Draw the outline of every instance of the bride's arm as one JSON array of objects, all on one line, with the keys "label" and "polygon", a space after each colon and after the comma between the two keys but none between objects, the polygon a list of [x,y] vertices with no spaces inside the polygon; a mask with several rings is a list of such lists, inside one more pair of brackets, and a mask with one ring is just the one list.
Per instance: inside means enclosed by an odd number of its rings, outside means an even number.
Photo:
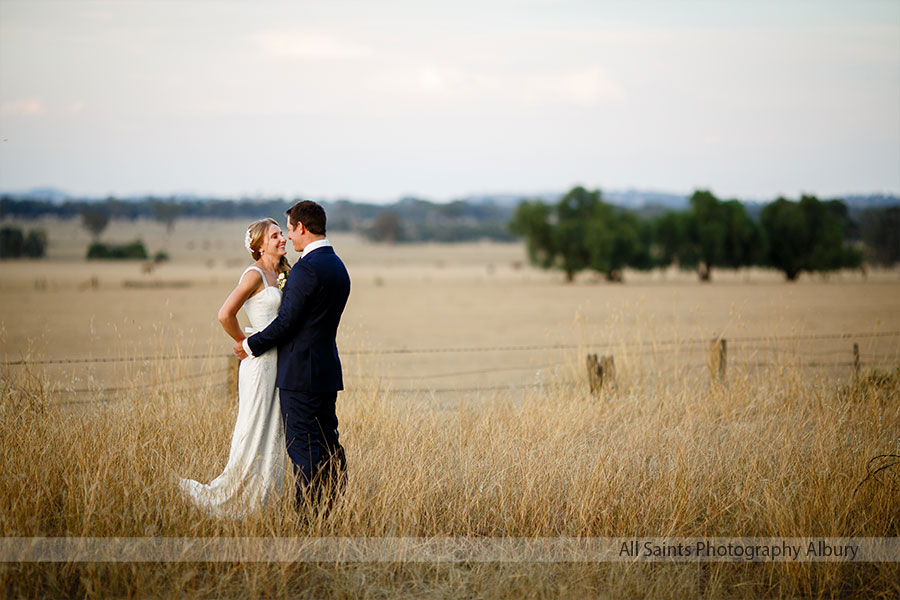
[{"label": "bride's arm", "polygon": [[249,270],[242,278],[227,298],[218,313],[218,320],[227,334],[237,342],[241,342],[245,337],[240,328],[236,315],[240,309],[262,282],[261,275],[254,270]]}]

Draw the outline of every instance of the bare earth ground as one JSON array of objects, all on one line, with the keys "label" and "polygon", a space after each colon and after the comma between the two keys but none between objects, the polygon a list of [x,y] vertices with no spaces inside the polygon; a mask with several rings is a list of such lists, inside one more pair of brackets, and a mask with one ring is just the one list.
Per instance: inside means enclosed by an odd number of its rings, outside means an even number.
[{"label": "bare earth ground", "polygon": [[[291,508],[277,507],[257,520],[233,524],[202,516],[180,502],[166,470],[207,480],[218,474],[227,457],[236,404],[225,383],[230,344],[214,316],[249,260],[241,245],[245,222],[179,221],[171,236],[155,223],[112,223],[104,239],[123,242],[142,236],[151,253],[164,248],[173,260],[144,273],[140,263],[87,263],[82,258],[89,239],[77,223],[48,220],[51,246],[48,260],[0,262],[0,359],[29,365],[3,365],[0,440],[0,536],[188,537],[347,536],[450,536],[497,537],[665,535],[897,536],[900,529],[897,473],[856,490],[871,456],[897,452],[900,376],[853,379],[853,343],[859,344],[863,373],[891,373],[900,363],[900,276],[897,270],[808,277],[790,285],[773,271],[713,272],[714,283],[701,285],[691,273],[626,273],[626,284],[607,284],[587,274],[566,286],[559,274],[532,270],[520,244],[377,246],[340,233],[330,236],[354,283],[338,339],[348,383],[337,407],[353,476],[347,495],[331,519],[298,531]],[[477,565],[196,565],[175,563],[159,565],[0,565],[0,587],[10,596],[191,595],[195,596],[430,597],[897,597],[897,565]],[[583,357],[588,351],[614,356],[618,386],[595,397],[588,393]],[[711,385],[708,361],[712,337],[728,341],[727,387]],[[33,363],[38,361],[111,358],[116,362]]]},{"label": "bare earth ground", "polygon": [[[747,364],[773,360],[770,350],[777,345],[779,361],[793,354],[826,374],[845,375],[852,361],[852,343],[859,342],[864,366],[888,366],[897,362],[900,338],[890,337],[741,344],[745,338],[900,332],[900,278],[897,271],[873,272],[865,279],[855,271],[829,276],[804,276],[796,284],[786,284],[778,273],[759,270],[713,272],[714,283],[702,286],[691,272],[626,273],[625,285],[606,284],[586,273],[573,285],[562,284],[559,273],[531,270],[521,245],[485,243],[454,245],[377,246],[339,232],[330,236],[351,275],[353,286],[338,340],[350,384],[364,386],[375,378],[400,390],[430,390],[532,384],[561,369],[580,370],[584,351],[613,355],[620,370],[633,367],[649,371],[670,368],[676,355],[683,367],[703,366],[707,356],[706,340],[721,336],[730,341],[730,358]],[[49,260],[0,262],[0,336],[6,360],[171,354],[227,354],[231,343],[216,321],[215,314],[249,260],[240,243],[245,222],[180,220],[170,237],[155,222],[112,223],[104,239],[126,241],[141,236],[151,253],[164,248],[173,259],[146,274],[140,262],[111,263],[82,261],[89,238],[76,221],[49,221],[43,224],[50,234]],[[105,387],[121,378],[107,364],[71,367],[55,366],[53,376],[74,386],[92,375]],[[572,348],[438,353],[392,354],[397,349],[452,349],[559,345]],[[674,348],[652,342],[682,342]]]}]

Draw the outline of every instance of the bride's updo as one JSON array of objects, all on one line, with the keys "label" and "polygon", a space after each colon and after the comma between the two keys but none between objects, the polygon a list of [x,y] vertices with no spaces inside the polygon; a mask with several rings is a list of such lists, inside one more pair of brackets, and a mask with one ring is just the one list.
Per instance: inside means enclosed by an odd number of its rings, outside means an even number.
[{"label": "bride's updo", "polygon": [[[267,218],[252,222],[246,231],[245,242],[245,246],[255,261],[261,257],[259,250],[266,235],[266,233],[270,225],[280,226],[273,218]],[[285,254],[281,258],[278,267],[278,272],[286,272],[290,270],[290,265]]]}]

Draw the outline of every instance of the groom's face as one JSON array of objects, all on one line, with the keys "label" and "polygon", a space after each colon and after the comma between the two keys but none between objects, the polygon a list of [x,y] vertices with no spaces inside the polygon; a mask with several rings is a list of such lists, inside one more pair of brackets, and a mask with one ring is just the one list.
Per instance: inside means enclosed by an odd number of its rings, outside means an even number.
[{"label": "groom's face", "polygon": [[288,239],[290,239],[296,252],[302,252],[305,245],[302,240],[302,226],[298,221],[292,229],[290,219],[288,219],[287,225],[288,235]]}]

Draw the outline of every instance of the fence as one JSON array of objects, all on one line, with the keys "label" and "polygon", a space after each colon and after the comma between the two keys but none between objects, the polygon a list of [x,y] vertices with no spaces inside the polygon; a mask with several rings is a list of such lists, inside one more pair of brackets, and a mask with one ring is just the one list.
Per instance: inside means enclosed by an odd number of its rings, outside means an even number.
[{"label": "fence", "polygon": [[[629,358],[656,353],[660,350],[680,347],[708,353],[705,361],[687,367],[708,369],[710,381],[720,385],[726,382],[729,362],[734,365],[767,367],[771,362],[750,360],[736,361],[729,359],[729,349],[772,349],[785,344],[803,342],[847,342],[845,349],[818,350],[807,353],[805,362],[797,363],[810,368],[847,367],[857,376],[864,365],[876,361],[888,361],[900,365],[900,345],[895,345],[891,354],[863,354],[860,350],[859,340],[882,338],[900,338],[900,331],[889,331],[779,336],[758,336],[704,339],[700,338],[624,341],[611,344],[604,354],[587,352],[586,377],[581,383],[572,381],[571,385],[585,385],[595,394],[616,384],[616,356],[609,348],[626,352]],[[49,365],[70,365],[160,362],[210,360],[220,361],[220,368],[166,379],[168,384],[181,384],[184,391],[197,390],[209,383],[190,384],[204,378],[218,378],[236,393],[239,361],[233,354],[180,354],[176,352],[169,355],[141,355],[130,357],[87,357],[35,360],[24,359],[0,361],[4,368]],[[548,344],[544,345],[436,347],[422,348],[362,349],[342,351],[342,357],[403,355],[411,357],[446,354],[518,353],[585,350],[585,344]],[[559,367],[563,364],[572,364],[571,360],[548,363],[484,368],[413,375],[391,379],[423,381],[462,376],[469,376]],[[395,393],[463,393],[538,388],[545,384],[520,383],[494,386],[450,387],[423,386],[407,388],[390,388]],[[111,393],[160,386],[162,381],[115,387],[90,387],[59,389],[60,394]],[[365,374],[357,377],[377,379],[380,374]],[[842,358],[822,360],[833,356]]]}]

